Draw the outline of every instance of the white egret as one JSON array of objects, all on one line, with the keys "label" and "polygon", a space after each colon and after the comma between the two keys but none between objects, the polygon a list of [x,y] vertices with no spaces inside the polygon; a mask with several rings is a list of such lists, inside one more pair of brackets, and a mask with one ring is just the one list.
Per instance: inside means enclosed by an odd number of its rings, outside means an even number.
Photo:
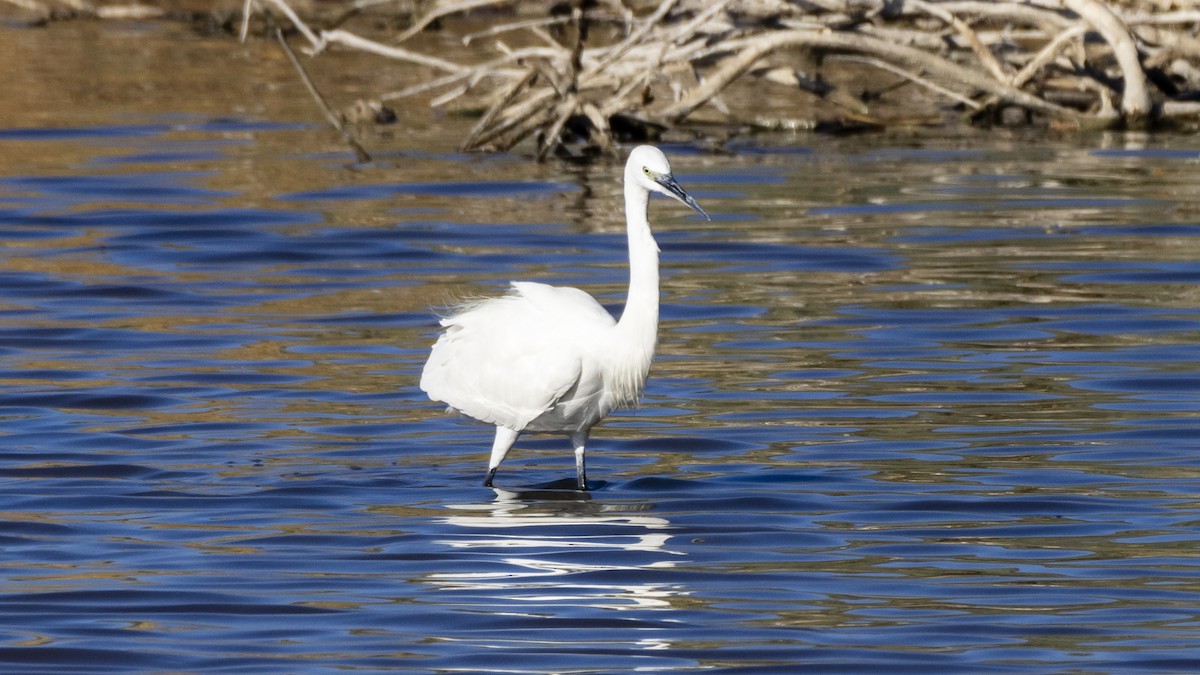
[{"label": "white egret", "polygon": [[484,485],[491,487],[497,469],[522,432],[568,434],[574,448],[578,489],[586,491],[585,448],[591,428],[615,408],[637,405],[656,349],[659,308],[659,250],[647,220],[650,191],[669,196],[708,217],[701,207],[676,182],[664,153],[652,146],[639,146],[631,152],[623,174],[630,274],[627,300],[619,321],[583,290],[529,282],[513,282],[508,295],[465,304],[440,321],[445,330],[434,343],[419,384],[432,400],[446,403],[453,410],[497,427]]}]

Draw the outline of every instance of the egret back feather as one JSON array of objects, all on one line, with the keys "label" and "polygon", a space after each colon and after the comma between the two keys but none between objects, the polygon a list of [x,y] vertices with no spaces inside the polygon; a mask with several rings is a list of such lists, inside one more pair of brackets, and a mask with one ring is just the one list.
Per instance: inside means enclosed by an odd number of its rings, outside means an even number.
[{"label": "egret back feather", "polygon": [[[502,425],[515,431],[526,430],[536,420],[554,409],[568,393],[594,377],[584,377],[597,369],[592,352],[598,333],[612,330],[615,322],[609,313],[582,290],[519,281],[506,296],[468,303],[440,322],[447,329],[439,338],[424,369],[420,386],[435,400],[442,401],[455,410],[486,423]],[[564,431],[572,425],[565,426],[537,430]]]}]

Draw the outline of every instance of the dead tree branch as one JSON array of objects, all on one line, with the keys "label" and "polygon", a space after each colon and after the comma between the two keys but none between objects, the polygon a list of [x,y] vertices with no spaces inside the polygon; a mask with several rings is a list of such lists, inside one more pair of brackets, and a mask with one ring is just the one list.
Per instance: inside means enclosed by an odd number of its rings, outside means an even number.
[{"label": "dead tree branch", "polygon": [[[952,106],[984,121],[1012,106],[1058,127],[1149,127],[1194,115],[1200,95],[1200,69],[1194,67],[1200,44],[1193,33],[1200,11],[1159,9],[1159,4],[1138,4],[1085,0],[697,0],[572,2],[565,12],[562,4],[505,0],[444,0],[432,2],[408,27],[389,40],[369,39],[347,28],[318,29],[308,26],[285,0],[248,0],[294,24],[314,57],[333,47],[361,51],[430,71],[425,82],[380,97],[389,100],[427,94],[437,106],[458,105],[483,112],[464,141],[464,149],[506,150],[535,137],[539,158],[577,142],[606,153],[631,125],[645,135],[687,124],[703,112],[735,124],[758,114],[728,106],[724,95],[736,87],[738,101],[784,94],[831,103],[831,115],[864,116],[887,125],[886,99],[898,79],[930,93],[929,110]],[[438,26],[453,31],[461,24],[472,59],[397,44]],[[858,68],[872,85],[832,84],[822,76],[823,57],[833,55],[841,68]],[[507,12],[506,19],[482,28],[470,19],[478,12]],[[873,88],[875,95],[858,99],[852,87]]]}]

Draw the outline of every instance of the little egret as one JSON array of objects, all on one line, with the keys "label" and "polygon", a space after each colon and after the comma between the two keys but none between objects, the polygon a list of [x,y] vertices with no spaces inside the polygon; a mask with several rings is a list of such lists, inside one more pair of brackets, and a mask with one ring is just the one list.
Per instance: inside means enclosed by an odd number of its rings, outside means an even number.
[{"label": "little egret", "polygon": [[659,309],[659,250],[648,223],[649,192],[664,194],[709,217],[677,183],[665,155],[655,147],[639,146],[631,152],[623,174],[630,274],[627,300],[619,322],[584,290],[529,282],[513,282],[507,296],[466,303],[439,322],[445,329],[434,344],[419,384],[432,400],[442,402],[462,414],[497,427],[484,485],[491,487],[498,467],[522,432],[568,434],[574,448],[578,490],[587,490],[585,448],[591,428],[615,408],[636,405],[647,377],[656,346]]}]

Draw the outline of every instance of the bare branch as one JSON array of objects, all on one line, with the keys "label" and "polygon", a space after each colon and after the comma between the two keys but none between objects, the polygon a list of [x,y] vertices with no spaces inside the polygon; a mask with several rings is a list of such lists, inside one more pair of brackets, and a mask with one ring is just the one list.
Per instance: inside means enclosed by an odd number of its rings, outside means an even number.
[{"label": "bare branch", "polygon": [[1101,34],[1112,49],[1123,75],[1124,89],[1122,93],[1121,108],[1126,125],[1137,128],[1143,127],[1148,123],[1151,104],[1135,40],[1122,20],[1107,7],[1096,0],[1061,0],[1063,5],[1078,14]]},{"label": "bare branch", "polygon": [[840,60],[862,63],[890,72],[937,93],[960,103],[974,110],[980,110],[983,106],[974,100],[937,84],[923,77],[900,68],[892,64],[873,57],[849,56],[840,56]]},{"label": "bare branch", "polygon": [[916,69],[923,70],[930,75],[982,90],[1004,101],[1020,105],[1059,118],[1083,123],[1084,119],[1080,113],[1045,101],[1032,95],[931,54],[911,47],[888,43],[865,35],[810,31],[780,31],[762,37],[754,45],[727,59],[715,73],[709,76],[704,84],[690,93],[684,100],[661,111],[661,116],[673,122],[678,122],[718,93],[767,54],[787,48],[800,47],[843,51],[866,54],[895,61]]},{"label": "bare branch", "polygon": [[317,36],[286,2],[285,0],[261,0],[268,5],[280,11],[305,38],[312,46],[316,47],[320,42]]},{"label": "bare branch", "polygon": [[288,44],[282,30],[278,26],[275,30],[276,39],[300,77],[305,86],[330,124],[342,137],[355,153],[358,161],[362,163],[371,161],[371,157],[366,151],[347,131],[336,114],[328,104]]},{"label": "bare branch", "polygon": [[[361,37],[353,33],[341,30],[322,32],[320,39],[314,38],[313,46],[315,52],[320,52],[331,44],[337,44],[387,57],[453,73],[463,73],[467,68],[446,60],[429,56],[413,51],[387,45]],[[265,0],[269,2],[279,2],[282,0]]]},{"label": "bare branch", "polygon": [[[1200,41],[1193,32],[1200,19],[1194,4],[1170,11],[1165,3],[1117,3],[1100,0],[663,0],[639,18],[631,8],[651,5],[608,0],[586,10],[578,0],[551,10],[552,0],[427,0],[428,9],[394,39],[368,39],[347,29],[314,30],[283,0],[244,0],[243,40],[251,11],[266,11],[286,17],[300,32],[314,56],[333,46],[358,51],[430,69],[424,81],[377,98],[383,100],[428,93],[433,106],[453,105],[482,113],[462,147],[507,149],[536,135],[539,158],[559,149],[577,120],[591,150],[613,151],[614,119],[641,126],[647,135],[684,123],[704,106],[723,112],[722,93],[748,73],[772,76],[750,80],[750,88],[770,78],[802,90],[801,70],[810,90],[839,106],[852,103],[849,92],[826,85],[820,65],[824,56],[865,66],[862,73],[888,72],[918,86],[942,107],[946,100],[981,114],[1010,105],[1078,127],[1145,126],[1161,118],[1185,119],[1200,88]],[[396,46],[441,19],[482,9],[511,12],[513,16],[460,38],[472,51],[452,57],[428,47]],[[756,106],[730,98],[733,122],[755,124]],[[888,99],[872,110],[872,124],[887,124]],[[795,117],[806,128],[823,113],[804,110]],[[383,0],[353,0],[349,15]],[[1151,100],[1147,72],[1159,86]],[[0,0],[18,5],[39,0]],[[90,0],[54,0],[87,5]],[[913,119],[907,110],[894,119]],[[563,25],[562,35],[549,29]]]},{"label": "bare branch", "polygon": [[984,66],[997,80],[1005,82],[1009,79],[1002,66],[987,46],[982,43],[971,27],[948,10],[921,0],[908,0],[907,4],[938,18],[954,28],[963,38],[976,54]]},{"label": "bare branch", "polygon": [[1066,44],[1083,36],[1088,31],[1086,27],[1077,25],[1064,30],[1042,48],[1012,79],[1011,84],[1015,87],[1021,87],[1056,57]]},{"label": "bare branch", "polygon": [[392,42],[397,43],[405,41],[423,30],[437,20],[446,16],[492,5],[509,4],[507,0],[458,0],[460,1],[443,4],[427,13],[406,30],[395,38]]}]

